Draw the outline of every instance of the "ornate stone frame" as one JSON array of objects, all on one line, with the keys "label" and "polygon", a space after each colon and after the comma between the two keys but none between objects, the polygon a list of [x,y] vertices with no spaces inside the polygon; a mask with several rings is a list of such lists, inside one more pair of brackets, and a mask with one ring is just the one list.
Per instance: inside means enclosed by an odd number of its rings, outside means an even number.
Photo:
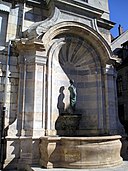
[{"label": "ornate stone frame", "polygon": [[[47,117],[47,135],[56,134],[54,133],[50,133],[51,131],[51,119],[50,121],[51,113],[50,105],[51,103],[51,63],[53,50],[51,47],[55,42],[54,38],[59,35],[63,33],[65,34],[67,33],[71,34],[72,33],[81,37],[88,41],[93,47],[96,51],[99,56],[100,61],[104,72],[102,76],[103,76],[104,81],[104,85],[102,93],[104,93],[102,95],[104,98],[104,104],[100,105],[104,105],[103,112],[104,110],[105,114],[103,118],[104,122],[104,131],[108,134],[112,134],[116,132],[117,127],[116,123],[118,120],[117,116],[116,101],[116,94],[115,96],[116,89],[115,82],[116,74],[115,70],[113,66],[113,60],[116,60],[116,58],[113,58],[113,55],[111,49],[109,45],[103,37],[97,32],[93,29],[86,25],[75,22],[65,21],[67,22],[62,22],[53,26],[44,34],[42,39],[48,58],[48,77],[47,81],[48,85],[47,94],[48,98],[47,99],[47,106],[46,111]],[[109,120],[110,116],[115,118],[115,123],[110,123],[113,122]],[[113,103],[113,106],[111,110],[111,105],[109,105],[109,103]],[[110,85],[111,83],[112,87],[110,89]]]}]

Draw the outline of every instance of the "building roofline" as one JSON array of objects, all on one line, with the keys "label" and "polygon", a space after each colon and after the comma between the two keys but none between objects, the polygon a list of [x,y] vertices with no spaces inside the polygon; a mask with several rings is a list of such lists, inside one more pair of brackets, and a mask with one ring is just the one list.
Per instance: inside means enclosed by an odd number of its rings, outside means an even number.
[{"label": "building roofline", "polygon": [[127,30],[113,40],[111,44],[113,44],[118,41],[121,37],[125,36],[125,34],[128,34],[128,30]]}]

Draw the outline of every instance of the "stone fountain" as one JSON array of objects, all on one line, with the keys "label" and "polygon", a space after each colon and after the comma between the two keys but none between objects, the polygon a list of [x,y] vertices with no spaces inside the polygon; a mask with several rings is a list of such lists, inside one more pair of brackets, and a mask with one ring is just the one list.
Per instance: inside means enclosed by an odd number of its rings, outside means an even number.
[{"label": "stone fountain", "polygon": [[[53,24],[42,37],[42,41],[46,50],[47,66],[44,74],[47,77],[45,85],[46,85],[44,103],[45,101],[44,108],[45,113],[44,128],[45,134],[41,137],[39,146],[40,150],[40,166],[48,168],[58,167],[73,168],[95,168],[115,166],[122,163],[122,159],[120,155],[121,145],[120,137],[118,130],[119,122],[117,112],[116,81],[116,73],[113,65],[116,58],[112,58],[112,52],[109,45],[103,37],[94,29],[83,23],[77,22],[73,21],[64,21],[60,23]],[[71,87],[73,88],[77,87],[77,95],[75,92],[73,98]],[[74,87],[71,81],[69,87],[69,80],[74,80]],[[38,29],[41,30],[43,26]]]},{"label": "stone fountain", "polygon": [[55,127],[57,131],[57,136],[48,136],[40,138],[40,152],[41,156],[40,161],[40,165],[47,168],[61,167],[68,168],[94,168],[109,167],[118,165],[122,163],[122,159],[120,155],[121,146],[121,142],[120,140],[121,136],[117,135],[106,135],[84,136],[80,136],[78,131],[80,122],[82,118],[82,114],[78,114],[76,111],[76,98],[77,96],[76,89],[73,85],[74,81],[70,80],[70,85],[68,89],[70,92],[70,105],[67,112],[63,112],[61,113],[56,121],[56,125]]}]

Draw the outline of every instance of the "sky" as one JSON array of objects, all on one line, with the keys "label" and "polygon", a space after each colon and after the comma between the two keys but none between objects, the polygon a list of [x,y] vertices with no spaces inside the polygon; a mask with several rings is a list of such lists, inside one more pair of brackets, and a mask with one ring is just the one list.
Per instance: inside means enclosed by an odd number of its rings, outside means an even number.
[{"label": "sky", "polygon": [[112,22],[116,23],[114,27],[114,28],[111,29],[111,32],[114,37],[118,36],[118,28],[119,24],[122,26],[124,31],[128,30],[128,0],[108,0],[109,2],[110,17],[111,21],[114,21]]}]

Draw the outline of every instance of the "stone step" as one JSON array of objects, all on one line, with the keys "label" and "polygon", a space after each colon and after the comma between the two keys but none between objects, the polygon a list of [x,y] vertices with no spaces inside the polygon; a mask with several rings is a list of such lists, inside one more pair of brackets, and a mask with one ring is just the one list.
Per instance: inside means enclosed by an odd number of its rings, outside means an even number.
[{"label": "stone step", "polygon": [[54,168],[50,169],[42,168],[39,166],[27,166],[26,170],[24,171],[128,171],[128,161],[123,161],[123,164],[119,166],[113,167],[104,168],[94,169],[75,169],[61,168]]}]

